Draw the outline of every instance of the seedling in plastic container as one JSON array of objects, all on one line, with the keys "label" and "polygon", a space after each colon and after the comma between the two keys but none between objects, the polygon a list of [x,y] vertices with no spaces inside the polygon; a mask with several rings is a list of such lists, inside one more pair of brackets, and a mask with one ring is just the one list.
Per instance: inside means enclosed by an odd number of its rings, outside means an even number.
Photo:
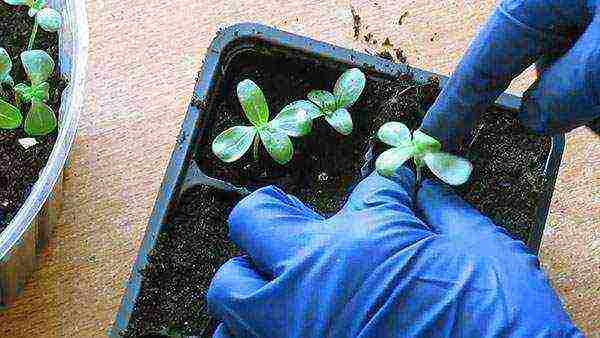
[{"label": "seedling in plastic container", "polygon": [[241,158],[253,145],[253,154],[255,161],[259,161],[259,150],[261,141],[271,157],[280,164],[285,164],[291,160],[293,153],[293,147],[289,136],[300,137],[309,133],[312,126],[311,116],[317,113],[317,109],[311,102],[303,100],[294,102],[284,107],[276,117],[269,122],[269,109],[262,90],[252,81],[247,79],[240,82],[237,87],[237,95],[245,115],[251,123],[251,126],[235,126],[224,131],[216,137],[212,144],[212,151],[220,159],[225,162],[233,162]]},{"label": "seedling in plastic container", "polygon": [[415,165],[417,185],[420,182],[422,173],[423,166],[426,165],[436,177],[450,185],[461,185],[467,181],[472,171],[472,164],[467,160],[457,156],[447,153],[441,151],[441,145],[439,141],[419,130],[415,130],[412,134],[406,125],[399,122],[390,122],[383,125],[378,132],[378,138],[383,142],[393,147],[380,155],[376,161],[376,169],[381,175],[388,176],[393,176],[396,171],[408,160],[412,158]]},{"label": "seedling in plastic container", "polygon": [[[14,129],[20,126],[22,121],[22,116],[18,107],[6,101],[0,96],[0,129]],[[0,48],[0,90],[4,84],[13,87],[14,82],[10,74],[12,67],[12,61],[9,55],[4,48]],[[0,93],[5,93],[1,89]]]},{"label": "seedling in plastic container", "polygon": [[353,68],[344,72],[337,81],[334,87],[333,93],[323,90],[313,90],[308,93],[308,99],[317,106],[316,114],[310,116],[314,119],[323,116],[325,119],[335,130],[344,135],[349,135],[353,129],[353,122],[350,114],[348,108],[354,104],[360,96],[365,86],[366,81],[365,76],[358,68]]},{"label": "seedling in plastic container", "polygon": [[39,27],[49,32],[55,32],[59,30],[62,25],[62,17],[59,12],[47,6],[47,0],[4,0],[4,2],[10,5],[20,6],[21,5],[29,7],[28,15],[31,17],[35,17],[34,25],[30,37],[27,49],[32,50],[38,28]]},{"label": "seedling in plastic container", "polygon": [[20,110],[21,102],[27,102],[32,103],[25,119],[24,129],[26,133],[32,136],[37,136],[49,134],[56,129],[57,124],[56,117],[53,110],[45,102],[49,99],[50,84],[46,82],[54,70],[54,62],[50,56],[45,52],[41,50],[29,50],[21,53],[21,61],[31,85],[24,83],[20,83],[14,87],[15,93],[15,101],[16,105],[12,105],[6,102],[0,106],[0,118],[4,123],[0,122],[0,128],[14,129],[20,126],[22,118]]}]

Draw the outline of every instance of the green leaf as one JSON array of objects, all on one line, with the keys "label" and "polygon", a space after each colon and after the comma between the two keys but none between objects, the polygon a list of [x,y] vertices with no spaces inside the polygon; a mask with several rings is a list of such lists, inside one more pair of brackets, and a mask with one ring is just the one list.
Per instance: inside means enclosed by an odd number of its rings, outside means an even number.
[{"label": "green leaf", "polygon": [[61,28],[62,24],[62,19],[61,14],[57,11],[51,8],[44,8],[37,13],[36,17],[36,21],[41,28],[46,31],[51,32],[56,32]]},{"label": "green leaf", "polygon": [[13,85],[13,81],[10,75],[10,73],[12,69],[12,61],[8,53],[5,49],[0,47],[0,84],[4,83],[8,83],[12,86]]},{"label": "green leaf", "polygon": [[44,102],[48,100],[49,98],[49,91],[50,87],[49,83],[45,82],[43,82],[32,88],[32,90],[31,101],[40,102]]},{"label": "green leaf", "polygon": [[307,96],[309,100],[319,107],[323,111],[319,115],[313,116],[313,119],[323,115],[325,113],[329,113],[333,112],[336,108],[336,100],[335,96],[331,93],[327,91],[323,90],[311,90]]},{"label": "green leaf", "polygon": [[46,135],[50,133],[56,129],[57,125],[57,120],[55,115],[52,109],[43,102],[32,102],[30,110],[25,120],[24,129],[27,134],[31,136],[37,136]]},{"label": "green leaf", "polygon": [[256,128],[251,126],[235,126],[224,131],[215,138],[212,144],[212,151],[218,158],[227,163],[236,161],[244,155],[251,146],[256,133]]},{"label": "green leaf", "polygon": [[280,164],[285,164],[291,160],[293,153],[293,147],[290,138],[283,131],[276,129],[268,127],[263,127],[258,130],[261,139],[267,151],[274,160]]},{"label": "green leaf", "polygon": [[360,96],[366,84],[366,79],[364,74],[358,68],[352,68],[343,73],[337,81],[334,88],[334,94],[336,98],[338,107],[347,108],[354,104]]},{"label": "green leaf", "polygon": [[30,6],[34,3],[33,2],[32,0],[4,0],[4,2],[10,5],[23,5]]},{"label": "green leaf", "polygon": [[440,152],[435,152],[424,155],[423,160],[435,176],[450,185],[461,185],[467,181],[472,171],[473,167],[471,163],[467,160],[451,154]]},{"label": "green leaf", "polygon": [[46,81],[50,76],[54,70],[55,64],[53,60],[45,51],[39,50],[30,50],[21,53],[21,59],[27,75],[31,82],[34,86],[41,83]]},{"label": "green leaf", "polygon": [[353,128],[353,122],[349,112],[344,108],[340,108],[331,114],[325,116],[326,121],[332,126],[335,130],[344,135],[348,135],[352,132]]},{"label": "green leaf", "polygon": [[417,149],[417,153],[433,152],[437,152],[441,150],[441,145],[439,141],[432,137],[417,129],[413,133],[413,143]]},{"label": "green leaf", "polygon": [[381,126],[377,134],[378,138],[383,142],[391,146],[397,147],[411,143],[411,133],[408,127],[402,123],[398,122],[389,122]]},{"label": "green leaf", "polygon": [[14,129],[20,126],[22,121],[22,115],[18,108],[7,102],[1,99],[0,100],[0,129]]},{"label": "green leaf", "polygon": [[15,86],[14,89],[18,96],[23,100],[27,102],[46,102],[49,98],[49,92],[50,86],[46,81],[37,85],[31,87],[24,83],[21,83]]},{"label": "green leaf", "polygon": [[30,86],[24,83],[19,83],[13,88],[19,98],[20,98],[28,102],[31,100],[26,98],[28,97],[31,90],[32,90]]},{"label": "green leaf", "polygon": [[28,2],[28,6],[31,6],[27,14],[31,17],[37,16],[35,15],[46,6],[46,0],[29,0]]},{"label": "green leaf", "polygon": [[297,101],[287,105],[281,111],[269,124],[270,127],[284,131],[288,135],[294,137],[299,137],[307,135],[311,131],[312,123],[312,114],[319,111],[319,108],[309,101],[301,100],[302,101]]},{"label": "green leaf", "polygon": [[267,124],[269,116],[269,110],[263,92],[253,81],[247,79],[240,82],[237,87],[237,93],[238,97],[246,116],[253,125],[260,127]]},{"label": "green leaf", "polygon": [[404,146],[402,147],[397,147],[387,150],[380,155],[377,159],[375,164],[377,172],[381,175],[389,177],[393,176],[402,165],[413,156],[415,151],[414,147],[410,146]]}]

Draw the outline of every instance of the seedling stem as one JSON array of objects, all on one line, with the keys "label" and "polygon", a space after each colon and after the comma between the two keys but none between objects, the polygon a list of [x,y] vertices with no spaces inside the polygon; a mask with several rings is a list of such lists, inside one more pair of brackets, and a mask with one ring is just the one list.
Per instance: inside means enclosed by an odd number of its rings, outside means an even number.
[{"label": "seedling stem", "polygon": [[34,49],[33,48],[39,25],[37,21],[38,20],[34,20],[34,24],[32,30],[29,40],[27,49],[30,50]]}]

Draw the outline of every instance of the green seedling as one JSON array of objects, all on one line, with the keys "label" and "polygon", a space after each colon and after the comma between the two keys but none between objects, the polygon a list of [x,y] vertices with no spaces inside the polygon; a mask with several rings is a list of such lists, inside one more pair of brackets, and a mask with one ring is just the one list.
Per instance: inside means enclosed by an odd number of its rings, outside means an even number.
[{"label": "green seedling", "polygon": [[37,32],[38,27],[49,32],[56,32],[62,27],[62,15],[57,11],[47,6],[47,0],[4,0],[4,2],[10,5],[21,6],[27,6],[29,9],[28,13],[30,17],[35,17],[34,24],[28,45],[29,50],[33,49],[33,46]]},{"label": "green seedling", "polygon": [[317,112],[311,115],[312,119],[318,118],[324,116],[325,119],[335,130],[344,135],[349,135],[353,129],[353,122],[350,114],[348,108],[354,104],[360,96],[365,86],[366,81],[365,76],[359,69],[354,68],[348,70],[341,75],[334,86],[333,93],[323,90],[313,90],[308,93],[308,99],[315,105],[317,109],[312,109],[311,112]]},{"label": "green seedling", "polygon": [[8,53],[5,49],[0,47],[0,86],[5,84],[9,86],[14,86],[14,81],[10,74],[12,67],[12,61]]},{"label": "green seedling", "polygon": [[269,109],[262,90],[252,81],[247,79],[240,82],[237,87],[237,95],[246,117],[251,122],[252,126],[235,126],[224,131],[216,137],[212,144],[212,151],[220,159],[225,162],[234,162],[240,158],[253,146],[254,161],[258,161],[260,144],[262,142],[270,156],[280,164],[285,164],[291,160],[293,153],[293,148],[290,137],[300,137],[309,133],[312,126],[311,116],[318,113],[318,108],[308,101],[303,100],[294,102],[284,107],[274,119],[269,122]]},{"label": "green seedling", "polygon": [[[0,96],[0,129],[14,129],[20,127],[22,120],[22,115],[18,107],[6,101]],[[8,53],[4,48],[0,48],[0,90],[2,85],[14,86],[14,82],[10,74],[12,67],[12,61]],[[4,92],[1,89],[0,92]]]},{"label": "green seedling", "polygon": [[439,141],[419,130],[415,130],[412,134],[407,126],[399,122],[390,122],[383,125],[377,133],[379,140],[393,147],[381,154],[376,161],[376,169],[381,175],[388,176],[393,176],[402,165],[407,161],[412,158],[415,164],[417,185],[421,180],[423,166],[427,166],[433,174],[441,180],[451,185],[459,185],[465,183],[468,179],[472,171],[472,164],[467,160],[457,156],[447,153],[441,151],[441,145]]},{"label": "green seedling", "polygon": [[[40,50],[30,50],[21,53],[21,60],[30,83],[31,84],[21,83],[13,87],[15,94],[15,105],[0,99],[0,128],[9,129],[14,129],[20,127],[22,120],[22,115],[20,108],[22,102],[30,103],[30,109],[24,123],[24,131],[31,136],[38,136],[45,135],[55,130],[57,123],[56,117],[52,109],[44,102],[48,101],[50,85],[46,82],[54,70],[55,64],[51,57],[45,52]],[[11,58],[0,50],[0,60],[6,57]],[[0,64],[5,65],[8,63],[4,60]],[[0,70],[5,70],[5,66]]]}]

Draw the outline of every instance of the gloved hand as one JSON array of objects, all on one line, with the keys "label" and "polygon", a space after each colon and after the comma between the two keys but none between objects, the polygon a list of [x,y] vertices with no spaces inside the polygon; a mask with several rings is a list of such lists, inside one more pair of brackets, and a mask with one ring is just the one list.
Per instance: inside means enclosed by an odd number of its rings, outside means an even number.
[{"label": "gloved hand", "polygon": [[438,139],[450,149],[460,146],[472,129],[478,118],[508,86],[512,79],[537,60],[539,79],[525,94],[519,114],[519,118],[525,126],[538,133],[549,134],[564,132],[585,124],[600,116],[600,0],[504,0],[472,42],[461,62],[422,122],[421,130]]},{"label": "gloved hand", "polygon": [[448,187],[426,180],[416,198],[423,216],[415,216],[415,203],[410,192],[414,192],[414,176],[409,169],[403,167],[394,181],[374,173],[358,184],[341,212],[328,219],[324,219],[293,197],[274,187],[262,188],[244,199],[234,208],[229,218],[230,238],[249,255],[232,259],[220,268],[213,280],[207,295],[209,310],[221,323],[213,337],[447,337],[509,337],[582,336],[572,324],[538,264],[537,258],[519,241],[513,239],[457,196]]}]

